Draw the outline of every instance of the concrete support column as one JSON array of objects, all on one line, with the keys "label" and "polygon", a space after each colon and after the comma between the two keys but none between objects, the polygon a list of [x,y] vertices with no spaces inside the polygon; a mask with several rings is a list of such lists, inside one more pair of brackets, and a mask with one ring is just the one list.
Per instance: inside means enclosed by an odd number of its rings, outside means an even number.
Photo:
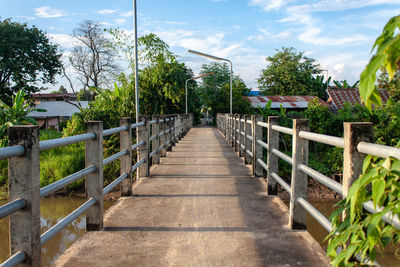
[{"label": "concrete support column", "polygon": [[263,129],[261,126],[257,125],[257,122],[262,122],[263,120],[263,116],[261,115],[252,115],[252,119],[253,131],[252,129],[253,147],[252,149],[253,153],[253,164],[252,162],[253,170],[253,174],[258,177],[263,177],[264,175],[264,169],[261,165],[257,163],[257,159],[259,159],[263,160],[263,147],[257,143],[257,140],[263,140]]},{"label": "concrete support column", "polygon": [[158,150],[158,153],[155,153],[152,157],[152,164],[159,164],[160,150],[159,152],[160,140],[160,135],[159,137],[160,129],[159,116],[152,116],[152,120],[154,120],[157,122],[153,124],[152,125],[152,136],[158,136],[150,142],[152,142],[152,151],[157,150]]},{"label": "concrete support column", "polygon": [[162,132],[163,134],[159,137],[160,146],[163,145],[164,147],[160,149],[159,154],[160,152],[160,157],[165,157],[166,155],[166,144],[165,146],[166,140],[166,134],[165,132],[167,127],[166,126],[166,116],[160,116],[159,119],[159,121],[162,121],[159,126],[160,128],[160,133]]},{"label": "concrete support column", "polygon": [[369,122],[344,122],[344,140],[343,171],[343,198],[346,198],[349,190],[354,181],[358,178],[362,171],[363,162],[365,155],[357,151],[357,147],[358,143],[362,141],[369,142],[373,142],[373,124]]},{"label": "concrete support column", "polygon": [[291,191],[290,205],[289,216],[289,227],[292,229],[306,229],[306,217],[307,213],[297,202],[297,197],[307,198],[307,189],[308,179],[307,175],[301,172],[298,167],[299,164],[308,164],[308,150],[309,141],[298,136],[300,131],[309,131],[308,123],[308,119],[293,119],[293,128],[292,159],[292,168]]},{"label": "concrete support column", "polygon": [[244,130],[245,128],[244,134],[245,132],[245,164],[252,164],[252,158],[246,151],[246,150],[251,151],[252,149],[252,141],[247,138],[247,135],[252,136],[252,124],[247,123],[247,120],[251,120],[251,115],[245,115],[244,117],[245,125]]},{"label": "concrete support column", "polygon": [[145,123],[144,125],[137,128],[138,130],[138,142],[142,141],[142,139],[145,143],[137,149],[138,153],[138,158],[137,162],[138,162],[144,158],[145,162],[139,166],[137,173],[137,178],[144,177],[148,177],[149,175],[149,156],[150,144],[149,140],[150,136],[150,121],[148,117],[146,116],[140,116],[138,121],[141,121]]},{"label": "concrete support column", "polygon": [[9,223],[10,227],[9,232],[11,255],[23,250],[28,258],[20,266],[41,266],[41,260],[40,222],[40,168],[39,145],[39,135],[38,126],[34,125],[22,125],[20,126],[13,126],[8,129],[8,146],[19,145],[24,146],[25,152],[23,156],[9,158],[8,164],[9,192],[9,196],[10,202],[19,198],[25,200],[25,208],[11,214]]},{"label": "concrete support column", "polygon": [[120,126],[126,126],[128,130],[120,132],[120,150],[127,150],[128,154],[125,155],[120,158],[120,175],[123,175],[125,172],[129,176],[121,182],[121,196],[130,196],[132,193],[132,185],[133,183],[131,167],[132,169],[132,152],[131,148],[132,144],[132,137],[131,122],[129,117],[125,117],[120,119]]},{"label": "concrete support column", "polygon": [[94,132],[96,136],[96,140],[87,140],[85,144],[85,167],[94,166],[96,167],[96,171],[86,176],[85,182],[86,196],[87,200],[91,198],[95,199],[96,203],[86,211],[86,227],[88,231],[93,230],[101,230],[103,227],[103,125],[102,121],[89,121],[85,123],[87,132]]},{"label": "concrete support column", "polygon": [[272,172],[278,174],[279,167],[278,162],[278,157],[272,153],[273,148],[279,150],[279,132],[273,130],[271,125],[279,125],[279,116],[268,116],[268,125],[267,142],[268,146],[267,157],[267,185],[268,183],[267,192],[268,195],[277,195],[278,191],[278,184],[272,176]]},{"label": "concrete support column", "polygon": [[234,149],[235,151],[239,151],[239,147],[238,143],[239,135],[238,131],[239,127],[239,116],[240,115],[236,114],[234,116]]},{"label": "concrete support column", "polygon": [[241,121],[244,117],[244,115],[239,115],[239,125],[238,130],[239,128],[239,139],[238,137],[239,143],[239,157],[244,157],[245,152],[242,146],[244,146],[244,139],[242,134],[240,133],[244,132],[244,125],[242,121]]}]

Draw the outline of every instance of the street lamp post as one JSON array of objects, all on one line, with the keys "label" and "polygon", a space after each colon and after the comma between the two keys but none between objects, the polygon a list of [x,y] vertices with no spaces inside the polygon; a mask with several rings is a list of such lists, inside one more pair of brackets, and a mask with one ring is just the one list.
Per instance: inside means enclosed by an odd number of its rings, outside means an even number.
[{"label": "street lamp post", "polygon": [[230,60],[223,58],[214,56],[207,54],[192,50],[189,49],[188,52],[191,53],[201,56],[209,58],[214,60],[221,61],[225,61],[230,63],[230,114],[232,114],[232,63]]},{"label": "street lamp post", "polygon": [[135,82],[135,95],[136,113],[136,123],[140,122],[139,121],[139,94],[138,75],[138,59],[137,40],[137,15],[136,0],[133,0],[133,13],[134,33],[134,60],[135,64],[134,68],[135,68],[134,74]]},{"label": "street lamp post", "polygon": [[329,85],[328,80],[329,76],[327,68],[326,70],[320,70],[322,71],[326,71],[327,75],[326,80],[327,78],[327,84],[326,89],[329,89],[328,86]]},{"label": "street lamp post", "polygon": [[187,79],[185,82],[185,99],[186,107],[185,111],[186,109],[186,115],[188,112],[188,103],[187,98],[188,94],[187,89],[187,84],[189,80],[193,80],[205,77],[211,75],[215,75],[215,73],[213,72],[211,72],[209,73],[195,77]]}]

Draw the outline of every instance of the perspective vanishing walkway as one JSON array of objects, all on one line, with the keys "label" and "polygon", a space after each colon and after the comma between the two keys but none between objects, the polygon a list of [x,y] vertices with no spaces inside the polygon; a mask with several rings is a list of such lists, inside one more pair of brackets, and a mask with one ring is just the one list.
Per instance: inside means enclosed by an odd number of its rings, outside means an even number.
[{"label": "perspective vanishing walkway", "polygon": [[227,143],[217,129],[204,127],[194,128],[164,157],[160,159],[160,165],[152,166],[151,177],[142,179],[135,184],[132,197],[122,197],[106,213],[104,219],[104,230],[88,232],[78,240],[56,261],[55,266],[237,266],[329,266],[329,262],[324,251],[306,231],[291,231],[287,225],[288,219],[287,208],[278,197],[267,196],[263,179],[253,177],[250,170]]}]

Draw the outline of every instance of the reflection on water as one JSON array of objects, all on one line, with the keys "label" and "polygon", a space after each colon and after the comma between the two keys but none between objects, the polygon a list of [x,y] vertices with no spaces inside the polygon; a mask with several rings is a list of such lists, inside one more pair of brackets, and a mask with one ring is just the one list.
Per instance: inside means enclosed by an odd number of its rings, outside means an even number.
[{"label": "reflection on water", "polygon": [[[307,217],[307,230],[318,243],[326,250],[327,242],[323,242],[328,233],[312,216],[308,214]],[[395,247],[388,247],[381,255],[377,255],[377,261],[383,266],[389,267],[400,266],[400,258],[395,256]],[[317,201],[313,200],[315,201],[310,201],[310,203],[329,219],[330,214],[335,210],[334,204],[335,206],[336,202],[334,201]],[[284,204],[288,204],[287,202]]]},{"label": "reflection on water", "polygon": [[[85,233],[85,215],[83,214],[45,244],[42,248],[42,266],[51,266],[58,256],[59,256],[78,238]],[[85,199],[76,197],[58,197],[56,198],[47,198],[41,200],[41,232],[43,233],[78,207],[85,201]],[[10,257],[9,252],[8,224],[9,224],[8,218],[0,220],[0,263]],[[104,209],[106,210],[112,205],[113,201],[104,201]],[[0,205],[5,204],[0,202]]]}]

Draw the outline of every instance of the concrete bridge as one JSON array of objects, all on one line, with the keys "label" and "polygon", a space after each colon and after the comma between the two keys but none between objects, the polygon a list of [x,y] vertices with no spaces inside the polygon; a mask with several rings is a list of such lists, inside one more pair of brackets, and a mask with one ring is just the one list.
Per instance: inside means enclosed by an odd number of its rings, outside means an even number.
[{"label": "concrete bridge", "polygon": [[[55,266],[161,266],[165,265],[224,266],[326,266],[330,263],[324,252],[305,230],[307,213],[314,217],[326,230],[331,231],[331,222],[307,201],[307,179],[312,178],[345,197],[351,184],[361,174],[363,157],[368,154],[386,158],[390,156],[400,158],[400,149],[371,143],[373,136],[371,123],[344,123],[344,138],[309,132],[308,120],[294,119],[292,128],[280,126],[277,117],[268,117],[266,121],[259,115],[244,115],[218,114],[217,119],[217,128],[205,127],[192,128],[193,121],[191,115],[142,116],[139,122],[132,124],[129,118],[122,118],[120,127],[104,130],[101,122],[87,122],[87,133],[75,136],[39,142],[37,126],[16,126],[9,129],[9,147],[0,148],[0,159],[9,159],[9,184],[10,202],[0,207],[0,219],[9,216],[11,257],[0,266],[40,266],[40,247],[82,214],[86,214],[86,228],[88,232],[70,247],[56,262]],[[85,142],[85,168],[41,189],[39,152],[78,142]],[[40,199],[82,178],[85,182],[87,201],[44,233],[40,233]],[[344,148],[343,183],[339,183],[308,167],[308,141]],[[103,166],[120,159],[120,176],[104,188],[103,182]],[[120,152],[103,159],[103,137],[119,134]],[[119,185],[122,197],[103,215],[103,196]],[[288,155],[278,150],[280,133],[292,136],[292,154]],[[279,176],[279,158],[292,166],[291,178],[289,183]],[[279,185],[290,194],[290,204],[288,209],[276,195]],[[398,216],[388,213],[381,219],[400,228]],[[363,208],[372,213],[376,213],[372,203],[366,201]],[[132,129],[136,132],[136,143],[132,143]]]},{"label": "concrete bridge", "polygon": [[330,266],[325,253],[306,231],[293,231],[288,226],[288,215],[287,208],[278,197],[266,195],[266,188],[263,179],[254,177],[252,171],[227,143],[219,131],[214,128],[192,128],[184,138],[156,165],[150,171],[150,177],[141,179],[134,187],[131,197],[120,198],[115,205],[108,210],[104,217],[104,230],[88,232],[68,249],[56,262],[54,266],[237,266]]}]

